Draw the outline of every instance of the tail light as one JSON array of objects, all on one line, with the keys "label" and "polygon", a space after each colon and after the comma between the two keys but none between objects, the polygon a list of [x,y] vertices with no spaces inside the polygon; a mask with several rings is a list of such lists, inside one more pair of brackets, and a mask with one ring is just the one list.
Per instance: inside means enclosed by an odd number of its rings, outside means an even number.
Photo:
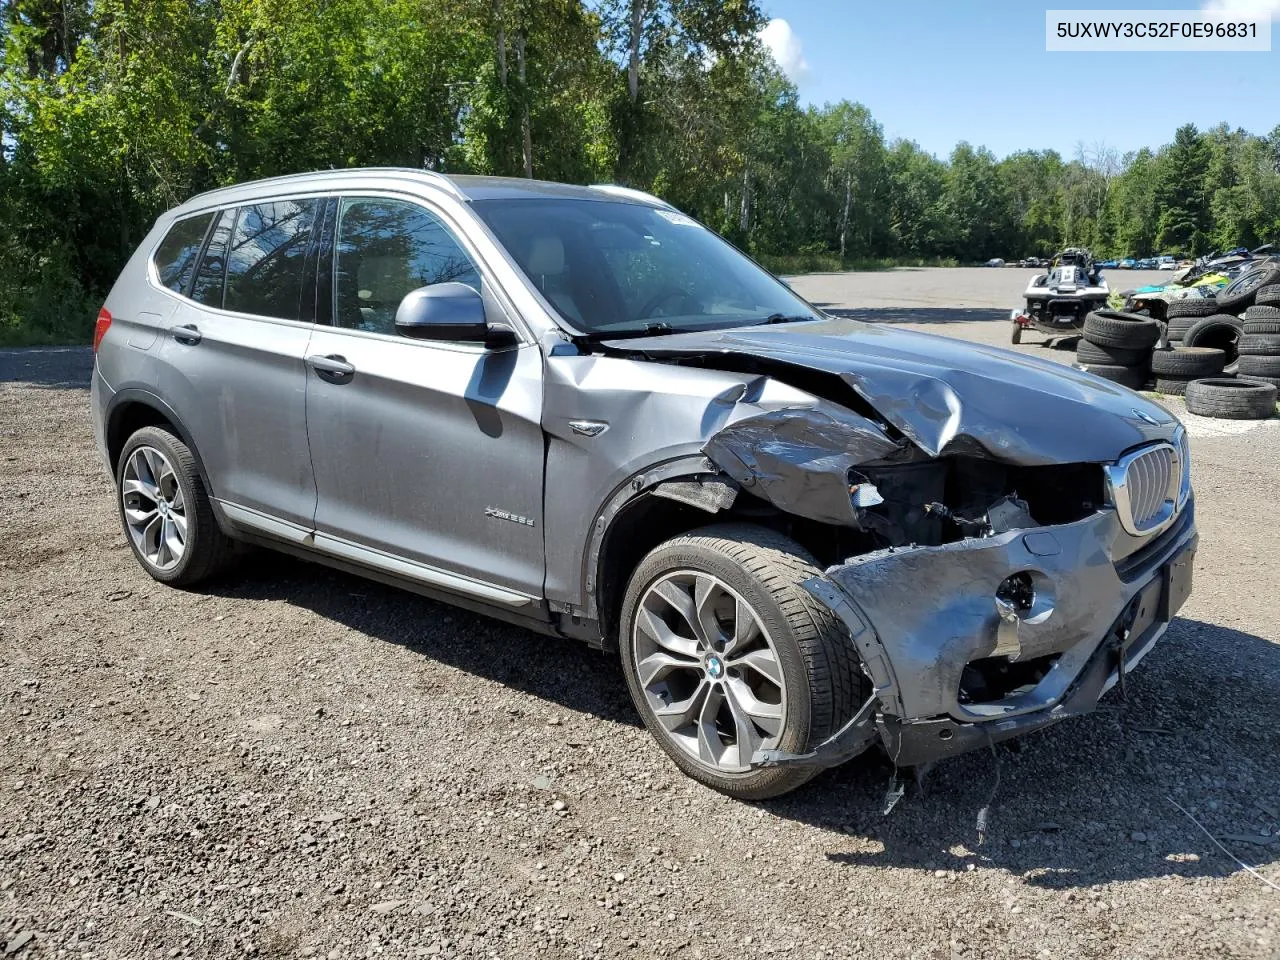
[{"label": "tail light", "polygon": [[109,311],[104,307],[98,312],[92,344],[95,355],[102,340],[109,328],[112,322],[112,317]]}]

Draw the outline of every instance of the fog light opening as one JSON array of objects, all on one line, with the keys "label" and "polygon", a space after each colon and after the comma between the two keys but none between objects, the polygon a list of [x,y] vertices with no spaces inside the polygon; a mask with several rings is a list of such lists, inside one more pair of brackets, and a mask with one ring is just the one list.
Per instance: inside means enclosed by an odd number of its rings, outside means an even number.
[{"label": "fog light opening", "polygon": [[986,657],[972,661],[966,665],[961,677],[958,701],[962,704],[989,704],[1032,691],[1047,675],[1061,656],[1060,652],[1016,661],[1004,656]]},{"label": "fog light opening", "polygon": [[1036,596],[1035,586],[1030,571],[1021,571],[1004,579],[997,589],[995,595],[998,603],[1011,609],[1022,620],[1034,607]]}]

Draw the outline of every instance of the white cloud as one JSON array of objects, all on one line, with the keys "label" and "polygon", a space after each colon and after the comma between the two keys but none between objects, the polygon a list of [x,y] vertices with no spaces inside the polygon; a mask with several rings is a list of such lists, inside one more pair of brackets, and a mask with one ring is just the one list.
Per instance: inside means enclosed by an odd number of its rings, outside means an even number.
[{"label": "white cloud", "polygon": [[770,52],[780,68],[792,81],[798,83],[808,77],[810,68],[804,54],[801,42],[787,21],[782,19],[773,19],[760,31],[760,40]]},{"label": "white cloud", "polygon": [[1280,19],[1280,0],[1209,0],[1202,6],[1206,11],[1222,13],[1229,16],[1245,19]]}]

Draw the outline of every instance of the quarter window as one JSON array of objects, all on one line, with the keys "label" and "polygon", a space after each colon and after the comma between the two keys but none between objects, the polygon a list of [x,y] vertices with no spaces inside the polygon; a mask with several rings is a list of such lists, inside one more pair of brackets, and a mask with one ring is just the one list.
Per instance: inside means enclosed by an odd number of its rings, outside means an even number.
[{"label": "quarter window", "polygon": [[227,250],[235,217],[235,209],[222,211],[196,273],[191,295],[193,299],[202,304],[220,308],[222,304]]},{"label": "quarter window", "polygon": [[184,219],[175,222],[156,249],[153,258],[160,281],[163,285],[180,294],[185,294],[192,278],[201,247],[213,217],[212,213]]},{"label": "quarter window", "polygon": [[482,279],[474,263],[440,219],[414,203],[387,199],[354,198],[342,200],[335,253],[335,320],[337,326],[381,333],[394,333],[395,314],[402,298],[414,289],[438,283],[461,282],[481,291]]},{"label": "quarter window", "polygon": [[293,320],[298,319],[306,253],[312,226],[321,201],[309,200],[283,200],[241,207],[227,257],[224,309],[262,316]]}]

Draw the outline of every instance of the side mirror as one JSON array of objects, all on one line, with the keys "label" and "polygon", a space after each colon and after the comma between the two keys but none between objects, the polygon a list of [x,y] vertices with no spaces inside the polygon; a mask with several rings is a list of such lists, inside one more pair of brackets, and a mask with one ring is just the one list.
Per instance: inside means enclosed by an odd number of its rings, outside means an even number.
[{"label": "side mirror", "polygon": [[408,293],[399,304],[395,318],[396,333],[412,338],[455,341],[486,341],[489,333],[482,296],[473,288],[463,283],[447,282],[419,288]]}]

